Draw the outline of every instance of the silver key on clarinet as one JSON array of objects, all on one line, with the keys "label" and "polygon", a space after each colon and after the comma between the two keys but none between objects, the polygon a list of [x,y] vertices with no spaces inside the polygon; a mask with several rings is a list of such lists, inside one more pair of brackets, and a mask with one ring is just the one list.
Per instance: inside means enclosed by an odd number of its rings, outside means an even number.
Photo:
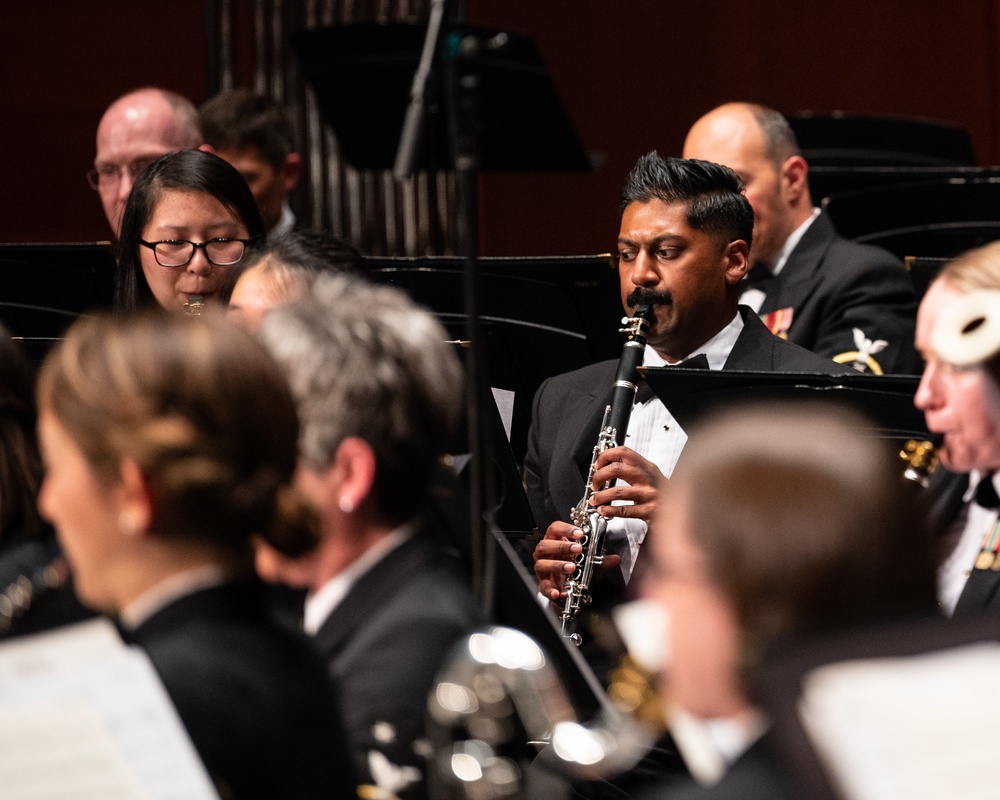
[{"label": "silver key on clarinet", "polygon": [[575,559],[577,567],[567,584],[565,602],[561,617],[562,635],[579,646],[583,638],[574,629],[576,619],[582,607],[591,603],[590,585],[596,570],[603,561],[605,549],[605,535],[608,521],[589,503],[593,493],[592,482],[598,457],[606,450],[621,445],[624,441],[636,393],[637,368],[641,364],[646,344],[646,334],[652,314],[652,306],[637,306],[633,316],[624,318],[622,331],[628,334],[619,363],[614,383],[611,403],[606,407],[597,442],[593,451],[582,500],[570,512],[571,521],[583,531],[582,552]]}]

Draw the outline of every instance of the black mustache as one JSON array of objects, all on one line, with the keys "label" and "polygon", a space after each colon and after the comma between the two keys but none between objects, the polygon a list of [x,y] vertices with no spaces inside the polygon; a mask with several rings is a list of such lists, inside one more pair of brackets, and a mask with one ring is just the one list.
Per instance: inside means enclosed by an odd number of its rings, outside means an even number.
[{"label": "black mustache", "polygon": [[636,288],[627,296],[626,301],[628,305],[633,308],[639,305],[671,305],[673,301],[672,294],[669,290],[663,291],[657,291],[645,288]]}]

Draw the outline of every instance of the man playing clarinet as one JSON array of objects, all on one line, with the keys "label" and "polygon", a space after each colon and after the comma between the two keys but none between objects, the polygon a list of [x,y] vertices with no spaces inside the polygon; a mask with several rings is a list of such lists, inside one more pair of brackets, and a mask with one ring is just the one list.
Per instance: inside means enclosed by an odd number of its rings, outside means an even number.
[{"label": "man playing clarinet", "polygon": [[[621,196],[617,257],[622,302],[629,317],[640,304],[653,306],[642,364],[649,366],[678,365],[724,369],[838,374],[846,368],[772,335],[752,311],[738,303],[753,238],[753,213],[738,176],[728,168],[707,161],[661,158],[654,152],[641,157],[629,176]],[[605,409],[610,401],[617,365],[613,359],[552,378],[543,383],[534,399],[524,477],[536,523],[545,533],[533,552],[540,593],[561,612],[567,578],[577,569],[573,558],[583,550],[581,529],[570,522],[570,511],[583,497],[586,477],[593,460],[592,502],[609,521],[606,537],[607,554],[593,592],[595,610],[625,598],[648,527],[661,499],[657,484],[672,472],[687,437],[664,404],[641,385],[636,395],[624,445],[606,449],[592,459]]]}]

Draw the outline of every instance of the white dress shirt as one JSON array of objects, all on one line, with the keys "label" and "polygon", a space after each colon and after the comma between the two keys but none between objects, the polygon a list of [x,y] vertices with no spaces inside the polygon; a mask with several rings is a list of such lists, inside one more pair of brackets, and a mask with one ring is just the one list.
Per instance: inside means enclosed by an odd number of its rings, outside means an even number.
[{"label": "white dress shirt", "polygon": [[297,219],[287,202],[282,205],[280,218],[273,229],[268,234],[269,237],[273,237],[294,229]]},{"label": "white dress shirt", "polygon": [[123,607],[119,615],[119,622],[126,630],[134,630],[160,610],[181,598],[201,590],[220,585],[236,579],[240,575],[240,570],[217,564],[207,564],[175,573],[162,580]]},{"label": "white dress shirt", "polygon": [[[624,444],[655,464],[665,478],[671,475],[688,437],[686,433],[659,399],[654,396],[643,402],[637,402],[633,407]],[[605,538],[607,551],[621,555],[623,577],[628,581],[647,529],[646,523],[638,519],[613,518],[609,523]],[[711,369],[717,370],[722,368],[744,326],[743,317],[737,312],[733,320],[710,340],[690,354],[688,358],[702,354],[706,355]],[[651,348],[645,347],[643,366],[673,366]],[[615,501],[614,505],[632,504],[631,501]]]},{"label": "white dress shirt", "polygon": [[[814,221],[822,213],[820,209],[814,207],[811,216],[805,221],[786,239],[773,265],[768,265],[768,270],[775,278],[782,271],[790,255]],[[740,300],[741,304],[750,306],[758,314],[767,294],[757,288],[747,288],[741,293]]]},{"label": "white dress shirt", "polygon": [[[938,600],[943,611],[948,615],[952,615],[986,537],[996,523],[998,516],[997,509],[986,509],[973,502],[977,486],[983,474],[974,470],[969,476],[969,487],[963,497],[963,508],[947,531],[947,537],[955,543],[950,553],[938,569]],[[994,473],[992,480],[994,488],[1000,490],[1000,473]]]}]

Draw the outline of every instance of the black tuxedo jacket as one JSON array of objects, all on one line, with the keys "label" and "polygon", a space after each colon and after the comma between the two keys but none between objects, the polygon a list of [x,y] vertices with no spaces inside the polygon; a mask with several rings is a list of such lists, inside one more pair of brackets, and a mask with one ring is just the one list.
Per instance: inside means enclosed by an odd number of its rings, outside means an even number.
[{"label": "black tuxedo jacket", "polygon": [[[928,516],[936,532],[943,535],[951,523],[955,521],[964,506],[963,497],[969,485],[968,475],[952,473],[940,467],[935,473],[927,490],[928,500]],[[953,612],[953,619],[967,619],[988,614],[1000,613],[1000,571],[972,569]]]},{"label": "black tuxedo jacket", "polygon": [[677,784],[669,782],[661,786],[651,786],[635,793],[636,800],[792,800],[797,797],[804,797],[793,785],[780,766],[779,758],[773,751],[773,744],[769,734],[765,734],[735,761],[718,783],[710,786],[702,786],[691,780]]},{"label": "black tuxedo jacket", "polygon": [[886,348],[872,356],[884,373],[915,374],[920,372],[920,363],[914,348],[915,320],[918,301],[911,280],[899,259],[883,249],[850,241],[839,236],[826,213],[821,213],[813,222],[790,255],[779,275],[770,282],[760,312],[761,316],[787,307],[794,309],[787,335],[788,340],[829,358],[858,351],[853,332],[858,327],[870,341],[885,340]]},{"label": "black tuxedo jacket", "polygon": [[279,797],[327,799],[356,797],[356,782],[334,688],[322,659],[303,633],[282,627],[268,617],[262,584],[250,580],[208,588],[188,595],[163,608],[124,637],[146,650],[223,800],[268,800]]},{"label": "black tuxedo jacket", "polygon": [[[468,570],[425,531],[420,531],[387,555],[358,580],[316,633],[315,640],[338,684],[356,767],[363,780],[388,788],[405,800],[425,797],[425,759],[420,750],[424,738],[427,699],[437,672],[454,642],[480,625],[479,609],[470,590]],[[386,786],[385,780],[399,780],[399,786]]]},{"label": "black tuxedo jacket", "polygon": [[[583,497],[585,480],[605,409],[610,400],[618,362],[610,360],[547,379],[540,387],[534,399],[524,472],[527,494],[539,533],[543,535],[549,524],[557,520],[568,520],[570,511]],[[846,373],[850,369],[772,335],[748,307],[740,306],[745,325],[722,369],[731,370],[799,372],[835,374]]]}]

